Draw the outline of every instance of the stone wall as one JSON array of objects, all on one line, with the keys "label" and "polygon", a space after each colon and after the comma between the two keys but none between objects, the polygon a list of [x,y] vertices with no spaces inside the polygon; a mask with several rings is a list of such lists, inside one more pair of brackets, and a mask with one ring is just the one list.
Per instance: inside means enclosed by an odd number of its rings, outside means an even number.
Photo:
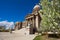
[{"label": "stone wall", "polygon": [[22,22],[16,22],[15,25],[15,30],[18,30],[22,28]]}]

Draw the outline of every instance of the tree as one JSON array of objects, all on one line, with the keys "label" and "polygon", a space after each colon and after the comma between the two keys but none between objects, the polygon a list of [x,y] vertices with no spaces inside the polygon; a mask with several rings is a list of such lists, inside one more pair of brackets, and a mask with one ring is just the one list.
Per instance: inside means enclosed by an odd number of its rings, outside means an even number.
[{"label": "tree", "polygon": [[42,19],[41,24],[41,28],[46,31],[51,31],[55,30],[56,31],[60,31],[60,0],[40,0],[40,5],[42,6],[42,10],[43,14],[41,14]]}]

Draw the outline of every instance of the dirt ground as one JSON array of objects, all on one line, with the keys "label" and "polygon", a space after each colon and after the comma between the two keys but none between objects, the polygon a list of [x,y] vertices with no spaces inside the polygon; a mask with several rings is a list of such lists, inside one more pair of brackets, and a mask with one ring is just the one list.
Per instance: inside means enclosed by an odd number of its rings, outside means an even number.
[{"label": "dirt ground", "polygon": [[60,38],[58,38],[48,37],[48,35],[44,35],[43,37],[42,35],[42,40],[60,40]]}]

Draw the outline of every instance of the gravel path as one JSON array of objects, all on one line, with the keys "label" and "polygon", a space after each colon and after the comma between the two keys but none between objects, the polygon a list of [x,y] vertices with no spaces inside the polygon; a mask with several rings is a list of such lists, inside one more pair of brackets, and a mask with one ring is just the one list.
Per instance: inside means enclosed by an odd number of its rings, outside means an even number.
[{"label": "gravel path", "polygon": [[17,33],[12,32],[14,33],[10,34],[9,32],[0,32],[0,40],[34,40],[32,39],[36,36],[34,35],[27,35],[26,33],[26,36],[23,32],[25,31],[21,31]]}]

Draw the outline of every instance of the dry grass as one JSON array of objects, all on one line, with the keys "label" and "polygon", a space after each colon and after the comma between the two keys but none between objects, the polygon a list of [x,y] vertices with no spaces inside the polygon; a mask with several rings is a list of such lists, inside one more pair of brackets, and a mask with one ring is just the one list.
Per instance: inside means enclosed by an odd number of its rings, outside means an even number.
[{"label": "dry grass", "polygon": [[40,36],[37,36],[33,39],[36,40],[60,40],[60,38],[49,38],[48,35],[44,35]]}]

